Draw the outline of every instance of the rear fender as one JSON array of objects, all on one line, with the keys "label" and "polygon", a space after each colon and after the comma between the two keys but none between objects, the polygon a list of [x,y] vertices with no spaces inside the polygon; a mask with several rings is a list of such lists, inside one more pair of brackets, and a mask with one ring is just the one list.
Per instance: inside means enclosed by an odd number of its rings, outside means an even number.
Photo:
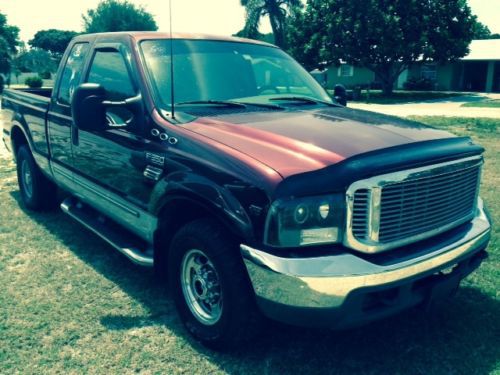
[{"label": "rear fender", "polygon": [[26,141],[32,153],[33,151],[33,141],[27,125],[23,118],[20,114],[16,113],[12,120],[12,125],[10,131],[10,140],[12,153],[15,160],[17,156],[17,151],[20,143],[17,138],[19,133],[20,132]]}]

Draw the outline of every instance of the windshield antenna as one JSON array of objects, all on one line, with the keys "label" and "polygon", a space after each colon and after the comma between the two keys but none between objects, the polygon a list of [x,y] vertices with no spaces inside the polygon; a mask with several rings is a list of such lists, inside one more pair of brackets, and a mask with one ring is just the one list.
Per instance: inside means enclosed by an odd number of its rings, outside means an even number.
[{"label": "windshield antenna", "polygon": [[171,118],[175,120],[175,116],[174,103],[175,103],[174,96],[174,67],[173,44],[172,23],[172,0],[169,0],[169,7],[170,29],[170,54],[171,62],[170,66],[171,82]]}]

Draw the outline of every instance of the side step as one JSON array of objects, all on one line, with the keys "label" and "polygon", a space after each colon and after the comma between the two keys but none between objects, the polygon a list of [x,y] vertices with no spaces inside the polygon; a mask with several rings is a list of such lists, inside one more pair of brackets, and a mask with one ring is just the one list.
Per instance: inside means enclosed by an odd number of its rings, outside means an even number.
[{"label": "side step", "polygon": [[134,263],[142,266],[153,267],[153,250],[151,246],[110,219],[107,218],[94,209],[73,197],[69,197],[61,203],[61,210],[95,233],[127,257]]}]

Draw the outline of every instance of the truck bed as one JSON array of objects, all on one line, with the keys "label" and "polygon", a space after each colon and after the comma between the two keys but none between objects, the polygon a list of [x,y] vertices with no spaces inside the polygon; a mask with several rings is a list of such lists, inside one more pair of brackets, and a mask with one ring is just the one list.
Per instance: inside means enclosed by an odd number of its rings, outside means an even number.
[{"label": "truck bed", "polygon": [[[52,92],[52,88],[42,88],[38,89],[5,89],[2,98],[2,108],[7,110],[11,113],[16,115],[15,121],[20,123],[26,132],[30,136],[32,141],[33,151],[44,156],[48,156],[47,136],[46,127],[46,119],[50,101],[50,97]],[[10,131],[12,126],[12,122],[10,118],[5,118],[6,121],[3,125],[3,136],[6,144],[10,145]]]},{"label": "truck bed", "polygon": [[4,90],[2,102],[8,101],[15,103],[22,106],[27,105],[36,107],[46,111],[48,109],[48,105],[52,92],[52,88],[25,89],[12,89],[8,88]]}]

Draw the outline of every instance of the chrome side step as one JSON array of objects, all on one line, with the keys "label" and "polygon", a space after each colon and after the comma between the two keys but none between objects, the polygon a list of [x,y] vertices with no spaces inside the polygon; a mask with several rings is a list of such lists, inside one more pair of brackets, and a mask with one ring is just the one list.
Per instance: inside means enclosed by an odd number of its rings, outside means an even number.
[{"label": "chrome side step", "polygon": [[76,220],[95,233],[127,257],[134,263],[142,266],[153,267],[153,250],[150,245],[108,218],[107,218],[91,207],[82,203],[74,197],[69,197],[61,203],[61,210]]}]

